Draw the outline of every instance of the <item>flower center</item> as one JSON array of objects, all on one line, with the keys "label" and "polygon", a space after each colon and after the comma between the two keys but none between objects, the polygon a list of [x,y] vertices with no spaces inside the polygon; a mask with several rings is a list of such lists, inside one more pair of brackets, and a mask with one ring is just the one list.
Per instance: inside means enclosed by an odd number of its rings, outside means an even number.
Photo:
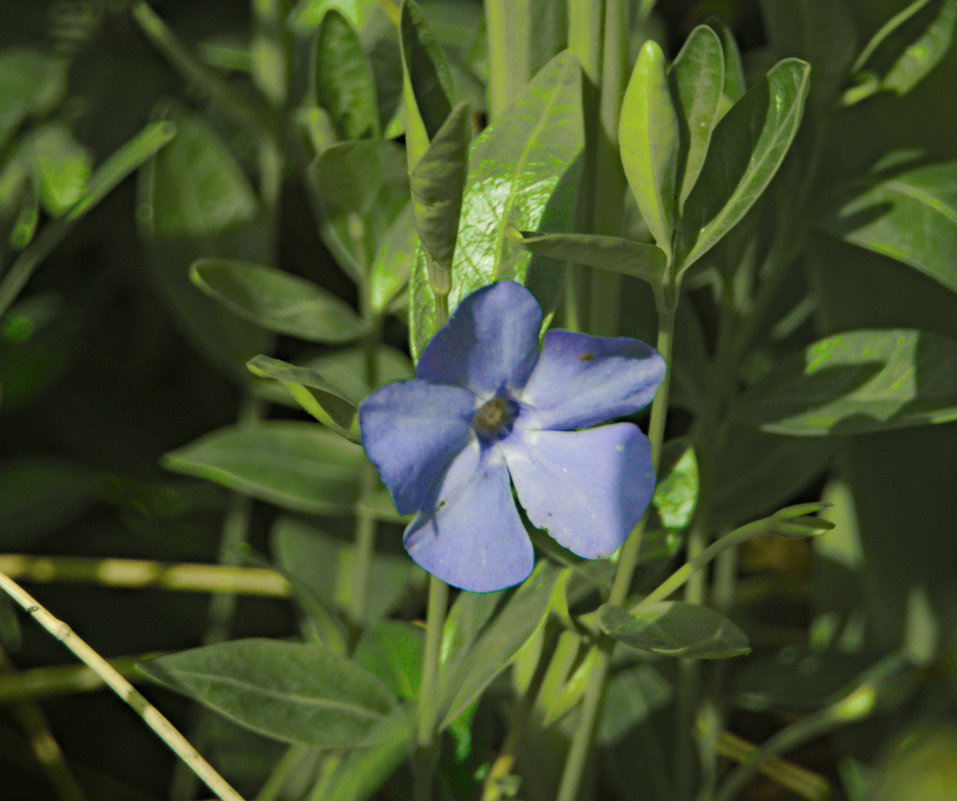
[{"label": "flower center", "polygon": [[493,439],[503,437],[509,433],[517,413],[517,408],[514,402],[500,396],[496,396],[482,405],[475,413],[472,421],[473,427],[480,436],[487,439]]}]

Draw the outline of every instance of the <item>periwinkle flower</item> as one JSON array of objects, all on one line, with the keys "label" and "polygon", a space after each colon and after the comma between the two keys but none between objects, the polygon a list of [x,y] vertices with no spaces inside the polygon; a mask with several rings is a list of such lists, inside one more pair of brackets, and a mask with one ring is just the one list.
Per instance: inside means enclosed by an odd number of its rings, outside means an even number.
[{"label": "periwinkle flower", "polygon": [[404,533],[404,544],[413,561],[448,584],[475,592],[497,591],[525,580],[534,566],[533,548],[512,497],[512,484],[529,520],[575,554],[590,559],[610,556],[625,540],[651,500],[655,481],[649,440],[631,422],[589,427],[639,410],[649,404],[665,374],[664,360],[653,348],[633,338],[598,337],[562,330],[547,331],[540,353],[538,344],[543,312],[531,292],[515,281],[503,280],[480,289],[464,299],[422,352],[414,379],[388,383],[366,397],[358,408],[363,446],[387,487],[400,514],[416,514]]}]

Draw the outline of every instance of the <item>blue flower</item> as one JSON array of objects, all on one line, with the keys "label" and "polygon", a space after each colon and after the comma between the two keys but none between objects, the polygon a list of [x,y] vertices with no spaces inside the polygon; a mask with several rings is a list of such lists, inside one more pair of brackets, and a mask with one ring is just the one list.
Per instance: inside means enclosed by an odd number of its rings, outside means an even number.
[{"label": "blue flower", "polygon": [[417,378],[389,383],[367,396],[358,407],[362,442],[401,514],[416,514],[403,535],[409,556],[427,571],[451,585],[475,592],[493,592],[524,581],[534,566],[533,548],[512,497],[512,485],[529,520],[571,551],[587,559],[610,556],[623,543],[651,500],[655,481],[648,438],[631,422],[586,428],[639,410],[651,402],[665,374],[664,360],[652,347],[632,338],[596,337],[564,330],[548,330],[538,351],[542,311],[531,292],[514,281],[502,280],[467,296],[423,351],[417,366]]}]

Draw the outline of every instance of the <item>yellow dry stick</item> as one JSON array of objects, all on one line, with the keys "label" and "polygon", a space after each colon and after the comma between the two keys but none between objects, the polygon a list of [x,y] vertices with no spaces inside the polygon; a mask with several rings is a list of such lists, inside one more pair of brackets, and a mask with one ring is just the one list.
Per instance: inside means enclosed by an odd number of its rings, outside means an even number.
[{"label": "yellow dry stick", "polygon": [[44,628],[53,636],[59,640],[87,665],[133,709],[156,734],[171,748],[222,801],[243,801],[242,797],[228,783],[196,750],[183,735],[116,670],[66,624],[55,617],[20,586],[6,575],[0,571],[0,587]]}]

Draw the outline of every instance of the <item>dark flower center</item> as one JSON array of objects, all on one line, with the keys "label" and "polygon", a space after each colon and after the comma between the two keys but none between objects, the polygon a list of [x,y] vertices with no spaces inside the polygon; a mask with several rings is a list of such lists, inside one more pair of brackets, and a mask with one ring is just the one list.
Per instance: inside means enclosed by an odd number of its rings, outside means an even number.
[{"label": "dark flower center", "polygon": [[503,437],[509,433],[517,413],[517,405],[512,401],[499,395],[482,405],[475,413],[473,419],[473,426],[477,433],[484,438],[491,439]]}]

